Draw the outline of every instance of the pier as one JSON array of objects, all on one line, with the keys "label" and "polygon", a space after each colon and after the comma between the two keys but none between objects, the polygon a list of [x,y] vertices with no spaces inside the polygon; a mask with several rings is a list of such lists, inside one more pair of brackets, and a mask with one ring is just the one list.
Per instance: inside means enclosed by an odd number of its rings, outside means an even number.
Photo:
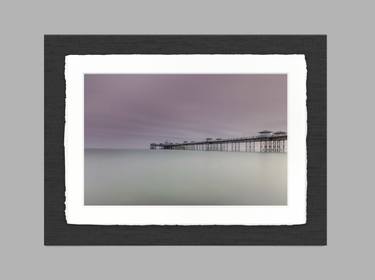
[{"label": "pier", "polygon": [[274,153],[276,152],[283,153],[287,152],[287,134],[281,131],[275,132],[265,130],[260,132],[255,136],[232,138],[223,139],[221,138],[207,138],[202,141],[185,141],[181,143],[174,143],[168,142],[160,143],[150,143],[150,149],[154,150],[158,149],[167,150],[179,150],[202,151],[210,151],[233,152],[263,152],[265,153],[270,152]]}]

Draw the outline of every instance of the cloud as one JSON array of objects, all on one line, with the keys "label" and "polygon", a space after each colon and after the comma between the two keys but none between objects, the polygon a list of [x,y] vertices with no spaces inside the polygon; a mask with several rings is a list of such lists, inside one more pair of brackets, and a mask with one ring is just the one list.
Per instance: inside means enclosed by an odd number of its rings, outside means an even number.
[{"label": "cloud", "polygon": [[287,124],[287,76],[280,74],[256,75],[252,74],[242,75],[225,74],[215,75],[206,74],[202,75],[178,75],[89,74],[85,76],[85,148],[97,147],[106,148],[147,148],[150,142],[197,140],[208,137],[231,137],[253,135],[258,131],[263,129],[278,130],[286,130]]}]

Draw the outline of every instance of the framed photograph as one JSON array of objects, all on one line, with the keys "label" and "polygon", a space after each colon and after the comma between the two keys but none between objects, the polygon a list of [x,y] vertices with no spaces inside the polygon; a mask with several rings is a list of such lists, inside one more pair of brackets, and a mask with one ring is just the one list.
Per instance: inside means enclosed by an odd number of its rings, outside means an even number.
[{"label": "framed photograph", "polygon": [[326,35],[145,35],[141,36],[113,35],[46,35],[44,39],[45,47],[45,245],[326,245],[326,238]]}]

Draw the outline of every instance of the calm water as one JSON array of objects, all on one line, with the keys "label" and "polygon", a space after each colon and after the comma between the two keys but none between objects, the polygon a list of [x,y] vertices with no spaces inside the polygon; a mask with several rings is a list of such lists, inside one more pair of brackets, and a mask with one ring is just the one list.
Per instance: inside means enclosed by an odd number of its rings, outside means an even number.
[{"label": "calm water", "polygon": [[282,205],[287,203],[287,154],[277,153],[214,152],[146,150],[110,150],[89,149],[85,151],[85,204],[94,205]]}]

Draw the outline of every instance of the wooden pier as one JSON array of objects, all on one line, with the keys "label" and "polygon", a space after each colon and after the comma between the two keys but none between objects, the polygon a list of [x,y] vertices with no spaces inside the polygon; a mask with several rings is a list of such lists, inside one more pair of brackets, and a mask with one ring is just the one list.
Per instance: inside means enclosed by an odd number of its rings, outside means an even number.
[{"label": "wooden pier", "polygon": [[217,139],[207,138],[203,141],[185,141],[181,143],[173,143],[169,142],[161,143],[154,143],[150,144],[150,149],[177,150],[206,151],[236,152],[270,152],[274,153],[277,152],[282,153],[287,152],[287,134],[284,132],[277,132],[273,133],[269,131],[262,131],[256,136],[250,137],[230,138],[226,139],[216,138]]}]

